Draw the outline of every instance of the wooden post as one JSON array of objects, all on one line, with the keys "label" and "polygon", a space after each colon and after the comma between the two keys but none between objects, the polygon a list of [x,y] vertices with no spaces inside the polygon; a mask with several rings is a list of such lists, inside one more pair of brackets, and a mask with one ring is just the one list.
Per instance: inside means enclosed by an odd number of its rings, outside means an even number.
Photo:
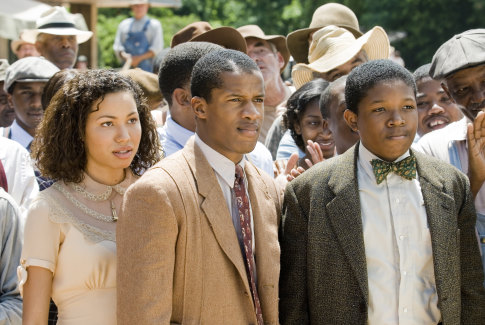
[{"label": "wooden post", "polygon": [[98,68],[98,47],[96,27],[97,23],[97,18],[98,10],[96,4],[88,4],[70,3],[70,9],[71,13],[80,13],[83,15],[89,30],[93,32],[91,39],[84,43],[79,45],[78,55],[85,55],[88,59],[90,69],[91,68]]}]

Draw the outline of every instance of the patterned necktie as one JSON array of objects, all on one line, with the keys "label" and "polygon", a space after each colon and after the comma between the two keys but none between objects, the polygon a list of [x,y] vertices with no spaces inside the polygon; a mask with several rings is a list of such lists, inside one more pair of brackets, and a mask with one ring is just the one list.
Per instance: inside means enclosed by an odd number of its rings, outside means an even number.
[{"label": "patterned necktie", "polygon": [[389,162],[378,159],[373,159],[371,162],[376,179],[377,185],[384,181],[389,173],[393,172],[408,180],[416,178],[416,159],[414,155],[411,155],[406,158],[398,162]]},{"label": "patterned necktie", "polygon": [[256,286],[254,264],[252,240],[251,217],[249,209],[249,201],[244,182],[244,173],[242,167],[236,164],[236,169],[234,189],[237,204],[242,235],[243,235],[244,248],[247,274],[255,307],[256,316],[257,316],[258,325],[263,325],[263,319],[259,297]]}]

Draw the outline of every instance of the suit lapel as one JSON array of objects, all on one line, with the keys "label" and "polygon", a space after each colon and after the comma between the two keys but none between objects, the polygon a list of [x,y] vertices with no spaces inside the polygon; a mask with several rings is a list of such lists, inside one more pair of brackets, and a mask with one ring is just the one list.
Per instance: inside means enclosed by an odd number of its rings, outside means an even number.
[{"label": "suit lapel", "polygon": [[443,176],[438,173],[431,162],[422,155],[418,153],[414,153],[417,158],[417,169],[427,215],[428,224],[430,229],[436,282],[439,291],[441,287],[439,284],[446,284],[445,275],[438,270],[447,270],[448,257],[448,252],[455,251],[451,248],[456,237],[456,216],[454,210],[454,199],[446,194]]},{"label": "suit lapel", "polygon": [[219,183],[213,170],[200,149],[195,143],[193,136],[187,143],[184,149],[184,155],[195,179],[198,194],[203,197],[200,207],[207,219],[217,241],[224,252],[237,269],[249,293],[249,284],[246,276],[246,272],[239,244],[232,220],[229,208],[227,206]]},{"label": "suit lapel", "polygon": [[330,178],[328,185],[334,191],[335,197],[327,205],[328,215],[340,244],[354,272],[366,301],[368,304],[368,283],[362,221],[360,210],[360,199],[358,190],[357,175],[357,165],[358,144],[341,156],[342,159],[339,164],[339,168],[336,168]]}]

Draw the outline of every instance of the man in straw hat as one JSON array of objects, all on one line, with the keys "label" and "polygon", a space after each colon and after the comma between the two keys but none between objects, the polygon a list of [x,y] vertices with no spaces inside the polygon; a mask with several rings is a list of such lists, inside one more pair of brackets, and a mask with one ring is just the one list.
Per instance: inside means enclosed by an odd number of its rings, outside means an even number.
[{"label": "man in straw hat", "polygon": [[293,91],[284,83],[281,77],[281,73],[287,64],[290,56],[286,43],[286,38],[281,35],[266,35],[258,25],[246,25],[237,29],[245,39],[247,47],[247,53],[256,63],[260,69],[263,75],[265,86],[265,94],[264,117],[260,135],[258,140],[264,143],[266,139],[266,135],[274,120],[285,111],[286,101]]},{"label": "man in straw hat", "polygon": [[30,56],[40,56],[40,54],[33,43],[29,43],[21,39],[18,39],[11,42],[11,46],[10,46],[12,51],[16,56],[19,59]]},{"label": "man in straw hat", "polygon": [[297,63],[309,63],[308,58],[308,51],[312,38],[313,33],[325,26],[334,25],[348,30],[357,38],[361,36],[358,20],[353,11],[344,5],[336,3],[328,3],[317,8],[312,17],[311,23],[308,28],[300,29],[290,33],[287,37],[287,45],[291,54]]},{"label": "man in straw hat", "polygon": [[301,63],[294,66],[292,72],[293,81],[297,89],[307,82],[315,78],[322,78],[328,81],[333,81],[340,77],[349,73],[352,69],[361,64],[368,61],[378,59],[385,59],[389,57],[389,40],[385,31],[379,26],[374,27],[370,31],[358,38],[346,29],[333,25],[329,25],[316,31],[312,36],[312,41],[310,45],[308,58],[310,64],[305,64]]},{"label": "man in straw hat", "polygon": [[80,30],[75,26],[73,16],[67,12],[64,7],[54,6],[42,14],[40,18],[36,21],[36,29],[23,31],[21,35],[21,39],[29,43],[34,43],[38,52],[48,60],[54,64],[60,69],[67,69],[73,67],[77,58],[78,44],[85,42],[91,38],[93,32]]},{"label": "man in straw hat", "polygon": [[475,207],[477,214],[477,220],[476,227],[479,235],[480,245],[482,252],[482,262],[485,271],[485,122],[485,66],[485,29],[473,29],[454,36],[440,47],[434,55],[430,69],[430,75],[433,79],[440,80],[443,88],[448,94],[452,101],[462,107],[465,114],[472,123],[467,123],[467,119],[463,119],[444,128],[427,134],[420,139],[416,149],[432,155],[450,163],[468,175],[472,192],[475,199]]},{"label": "man in straw hat", "polygon": [[119,24],[114,41],[113,48],[117,56],[124,61],[129,62],[132,67],[138,67],[148,72],[152,72],[153,62],[153,57],[157,55],[163,48],[162,25],[157,19],[150,19],[147,15],[149,7],[149,0],[131,0],[130,7],[134,16],[126,19]]}]

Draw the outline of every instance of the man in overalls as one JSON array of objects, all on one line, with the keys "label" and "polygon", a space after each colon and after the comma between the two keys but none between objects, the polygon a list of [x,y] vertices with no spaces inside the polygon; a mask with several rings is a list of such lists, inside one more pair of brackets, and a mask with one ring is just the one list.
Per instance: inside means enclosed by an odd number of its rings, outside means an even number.
[{"label": "man in overalls", "polygon": [[118,27],[113,48],[117,56],[128,65],[132,67],[138,67],[146,71],[152,72],[153,58],[157,53],[163,49],[162,27],[159,21],[154,19],[150,19],[147,15],[149,4],[147,0],[131,1],[130,6],[134,17],[123,20]]}]

